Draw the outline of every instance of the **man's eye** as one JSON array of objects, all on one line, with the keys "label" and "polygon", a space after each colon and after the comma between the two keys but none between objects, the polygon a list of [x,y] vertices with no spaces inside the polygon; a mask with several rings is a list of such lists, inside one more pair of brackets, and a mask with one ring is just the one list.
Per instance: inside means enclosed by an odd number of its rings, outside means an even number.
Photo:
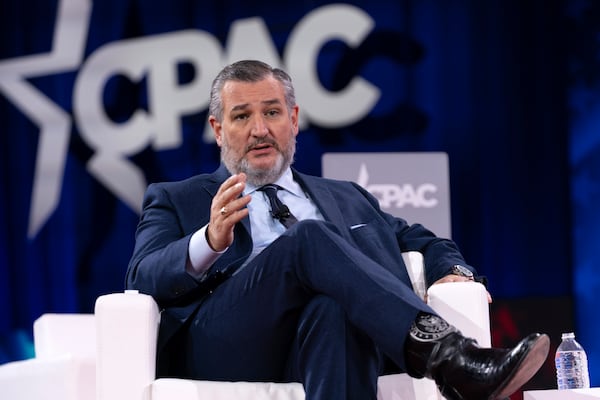
[{"label": "man's eye", "polygon": [[247,119],[247,114],[240,114],[233,117],[235,118],[233,119],[238,120],[243,120]]},{"label": "man's eye", "polygon": [[265,113],[268,116],[275,116],[279,114],[279,110],[270,110]]}]

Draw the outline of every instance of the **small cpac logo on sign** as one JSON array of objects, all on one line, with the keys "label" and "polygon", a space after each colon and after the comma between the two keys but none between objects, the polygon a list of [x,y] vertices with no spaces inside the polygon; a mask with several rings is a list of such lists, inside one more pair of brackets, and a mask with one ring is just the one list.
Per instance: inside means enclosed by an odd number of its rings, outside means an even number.
[{"label": "small cpac logo on sign", "polygon": [[387,184],[369,184],[369,175],[365,163],[361,163],[357,183],[363,187],[379,200],[381,208],[392,208],[390,207],[402,208],[406,206],[411,206],[417,208],[432,208],[438,206],[438,200],[431,195],[437,192],[437,186],[431,183],[424,183],[416,186],[410,183],[400,184],[389,183]]}]

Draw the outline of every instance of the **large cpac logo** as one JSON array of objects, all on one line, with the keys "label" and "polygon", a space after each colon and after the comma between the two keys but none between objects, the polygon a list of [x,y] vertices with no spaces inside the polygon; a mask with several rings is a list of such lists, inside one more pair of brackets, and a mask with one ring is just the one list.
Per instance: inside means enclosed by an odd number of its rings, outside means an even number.
[{"label": "large cpac logo", "polygon": [[[234,21],[231,25],[225,49],[211,33],[199,30],[188,30],[108,43],[97,49],[85,60],[84,53],[92,7],[92,0],[60,0],[51,52],[0,61],[0,91],[40,129],[28,227],[28,237],[35,237],[59,204],[70,132],[74,122],[84,141],[95,151],[87,166],[87,171],[133,210],[139,213],[146,184],[143,172],[127,159],[148,146],[158,151],[181,146],[181,116],[206,110],[210,83],[223,65],[244,58],[257,58],[286,69],[295,78],[298,102],[302,105],[301,127],[309,122],[326,127],[341,127],[358,121],[370,112],[380,96],[380,89],[356,75],[343,90],[331,92],[322,86],[315,67],[320,50],[327,42],[336,39],[351,47],[357,47],[374,27],[374,20],[360,8],[343,4],[325,5],[306,14],[291,31],[282,56],[278,54],[265,23],[261,18],[251,18]],[[136,82],[147,81],[148,110],[137,109],[128,121],[115,122],[108,117],[102,101],[107,81],[117,74]],[[67,72],[78,70],[73,91],[73,115],[69,114],[27,80],[32,78]],[[191,64],[197,72],[191,82],[178,84],[176,67],[181,63]],[[209,141],[213,138],[205,128],[204,140]]]}]

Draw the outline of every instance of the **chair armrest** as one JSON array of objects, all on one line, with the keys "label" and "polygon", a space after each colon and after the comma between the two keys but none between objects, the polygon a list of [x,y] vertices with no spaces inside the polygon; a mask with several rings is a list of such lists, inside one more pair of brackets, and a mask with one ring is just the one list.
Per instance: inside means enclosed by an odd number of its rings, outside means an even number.
[{"label": "chair armrest", "polygon": [[156,357],[156,347],[160,315],[157,305],[151,296],[132,291],[100,296],[97,300],[95,306],[97,345],[97,400],[141,400],[150,398],[150,385],[155,380]]},{"label": "chair armrest", "polygon": [[485,347],[491,347],[490,321],[489,314],[489,307],[487,291],[482,284],[475,282],[454,282],[432,285],[428,290],[428,303],[440,316],[460,330],[464,336],[476,339],[480,346]]},{"label": "chair armrest", "polygon": [[423,254],[417,251],[408,251],[401,253],[404,262],[412,284],[413,290],[421,299],[425,300],[426,296],[426,288],[425,271]]},{"label": "chair armrest", "polygon": [[474,282],[457,282],[432,285],[429,289],[426,289],[424,259],[422,254],[416,251],[402,252],[402,254],[414,291],[422,299],[427,299],[427,303],[442,317],[459,329],[466,336],[476,339],[480,346],[491,347],[490,321],[487,291],[482,284]]}]

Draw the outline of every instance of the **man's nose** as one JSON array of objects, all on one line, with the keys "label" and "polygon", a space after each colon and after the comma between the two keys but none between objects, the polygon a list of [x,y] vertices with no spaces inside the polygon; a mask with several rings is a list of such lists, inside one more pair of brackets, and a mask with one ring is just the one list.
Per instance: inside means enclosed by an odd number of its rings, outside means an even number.
[{"label": "man's nose", "polygon": [[268,128],[264,116],[260,115],[255,117],[253,121],[252,131],[252,135],[257,136],[264,136],[268,134]]}]

